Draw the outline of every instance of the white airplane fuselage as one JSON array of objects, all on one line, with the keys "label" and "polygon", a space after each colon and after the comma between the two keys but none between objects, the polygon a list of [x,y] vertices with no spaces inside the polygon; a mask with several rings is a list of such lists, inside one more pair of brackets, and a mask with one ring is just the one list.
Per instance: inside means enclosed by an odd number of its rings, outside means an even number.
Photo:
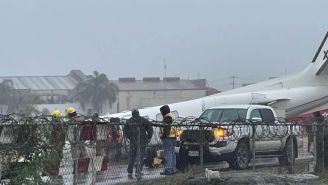
[{"label": "white airplane fuselage", "polygon": [[[287,117],[294,116],[306,112],[319,110],[328,108],[328,67],[326,67],[328,63],[328,43],[326,43],[328,33],[327,33],[318,50],[312,62],[302,71],[296,74],[281,77],[265,81],[244,87],[235,89],[209,96],[193,100],[169,104],[171,111],[175,112],[180,117],[185,117],[192,116],[197,117],[207,108],[224,104],[261,104],[270,105],[271,107],[285,111]],[[159,106],[140,109],[139,110],[141,116],[145,116],[151,119],[155,119],[159,120],[161,116],[159,110],[160,106]],[[131,116],[131,111],[127,112],[107,115],[109,117],[114,117],[127,118]]]}]

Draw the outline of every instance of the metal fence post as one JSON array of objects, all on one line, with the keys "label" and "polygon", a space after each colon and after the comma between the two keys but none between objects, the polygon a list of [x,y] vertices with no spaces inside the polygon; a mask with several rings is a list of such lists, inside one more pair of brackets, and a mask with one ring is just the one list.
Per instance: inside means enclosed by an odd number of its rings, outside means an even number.
[{"label": "metal fence post", "polygon": [[200,164],[201,168],[203,168],[204,162],[204,152],[203,154],[204,150],[203,152],[204,142],[204,136],[203,131],[204,133],[204,129],[201,125],[200,128]]},{"label": "metal fence post", "polygon": [[252,170],[255,171],[255,166],[256,154],[255,149],[256,151],[255,144],[255,140],[256,130],[256,126],[254,123],[252,126]]},{"label": "metal fence post", "polygon": [[314,155],[315,153],[315,171],[318,167],[318,162],[317,147],[317,134],[316,136],[317,128],[316,123],[315,121],[312,127],[313,137]]},{"label": "metal fence post", "polygon": [[292,167],[295,161],[294,156],[294,151],[295,153],[294,148],[294,139],[293,126],[294,125],[290,124],[290,130],[291,134],[290,132],[291,146],[291,160],[292,160],[288,168],[289,172],[289,174],[293,173],[293,167]]},{"label": "metal fence post", "polygon": [[141,139],[140,126],[138,123],[137,128],[137,136],[138,134],[137,139],[137,158],[136,163],[137,161],[136,168],[136,177],[138,181],[141,179],[141,167],[142,161],[141,161],[143,156],[141,156]]},{"label": "metal fence post", "polygon": [[71,151],[73,155],[74,174],[73,180],[73,184],[76,185],[77,185],[77,181],[78,167],[78,151],[79,147],[78,138],[78,130],[79,130],[77,125],[74,125],[73,128],[73,145],[70,147],[72,147]]},{"label": "metal fence post", "polygon": [[319,121],[317,128],[318,128],[317,130],[318,132],[316,138],[317,136],[316,142],[317,142],[316,146],[317,144],[317,156],[318,154],[317,160],[318,158],[317,164],[317,168],[318,166],[317,170],[322,171],[324,168],[324,128],[321,121],[320,123]]},{"label": "metal fence post", "polygon": [[322,127],[321,131],[322,130],[321,140],[322,138],[322,152],[321,150],[322,154],[322,170],[326,169],[325,168],[325,127],[324,125],[320,126]]},{"label": "metal fence post", "polygon": [[[291,147],[291,153],[292,157],[294,157],[294,135],[293,130],[293,126],[291,123],[290,127],[291,133],[291,145],[292,149]],[[295,158],[291,158],[293,159]],[[293,160],[292,162],[294,162]]]}]

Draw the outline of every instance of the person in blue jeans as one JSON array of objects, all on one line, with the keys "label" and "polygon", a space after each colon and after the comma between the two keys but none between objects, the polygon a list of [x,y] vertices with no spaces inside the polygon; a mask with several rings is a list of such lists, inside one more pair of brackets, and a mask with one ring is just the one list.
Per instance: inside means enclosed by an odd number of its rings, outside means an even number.
[{"label": "person in blue jeans", "polygon": [[172,175],[176,173],[177,172],[176,167],[176,156],[175,152],[176,138],[176,128],[173,124],[174,120],[173,116],[170,111],[169,105],[165,105],[160,108],[160,111],[163,117],[163,127],[160,128],[160,137],[162,141],[164,149],[164,153],[165,167],[164,171],[159,174],[164,175]]},{"label": "person in blue jeans", "polygon": [[128,166],[127,170],[129,179],[133,179],[133,169],[136,168],[135,174],[137,178],[137,179],[141,179],[143,166],[143,158],[145,153],[146,147],[146,146],[150,141],[152,137],[153,133],[153,129],[151,125],[150,121],[145,118],[140,116],[139,111],[135,108],[132,112],[132,118],[128,119],[124,128],[124,133],[126,134],[126,138],[129,139],[130,143],[129,153],[128,158]]}]

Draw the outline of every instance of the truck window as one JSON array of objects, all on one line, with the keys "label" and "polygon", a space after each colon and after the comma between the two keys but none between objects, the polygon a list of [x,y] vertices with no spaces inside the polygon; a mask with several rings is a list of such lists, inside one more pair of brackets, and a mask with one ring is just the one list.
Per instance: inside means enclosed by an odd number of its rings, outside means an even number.
[{"label": "truck window", "polygon": [[240,116],[238,112],[238,109],[224,109],[222,113],[222,115],[220,121],[224,122],[227,121],[225,122],[234,121],[240,121],[240,118],[244,118]]},{"label": "truck window", "polygon": [[205,111],[200,117],[200,121],[203,122],[215,122],[219,121],[219,119],[221,115],[222,112],[221,109],[209,109]]},{"label": "truck window", "polygon": [[209,109],[204,112],[200,117],[200,121],[205,122],[228,122],[245,121],[246,119],[247,109],[235,109],[231,108],[233,109]]},{"label": "truck window", "polygon": [[255,109],[251,111],[250,119],[254,118],[255,117],[262,118],[263,119],[261,116],[261,114],[259,110],[257,109]]},{"label": "truck window", "polygon": [[273,112],[269,109],[261,109],[260,111],[261,113],[263,122],[268,123],[274,123],[275,119]]}]

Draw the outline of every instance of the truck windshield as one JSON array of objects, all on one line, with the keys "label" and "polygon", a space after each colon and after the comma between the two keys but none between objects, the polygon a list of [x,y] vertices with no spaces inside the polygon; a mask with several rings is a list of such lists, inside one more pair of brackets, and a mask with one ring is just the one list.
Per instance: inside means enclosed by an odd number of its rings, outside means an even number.
[{"label": "truck windshield", "polygon": [[230,108],[232,109],[209,109],[203,112],[203,113],[199,118],[199,119],[202,123],[213,122],[242,122],[246,120],[247,109],[236,109]]}]

